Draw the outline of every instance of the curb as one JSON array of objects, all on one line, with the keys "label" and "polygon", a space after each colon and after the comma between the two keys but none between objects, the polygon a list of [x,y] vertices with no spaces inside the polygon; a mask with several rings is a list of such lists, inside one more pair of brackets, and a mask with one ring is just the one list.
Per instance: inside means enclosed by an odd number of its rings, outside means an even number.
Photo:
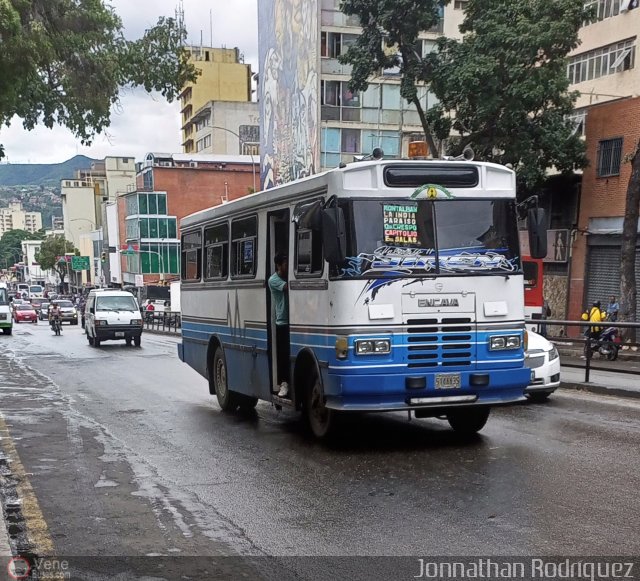
[{"label": "curb", "polygon": [[617,388],[609,388],[601,385],[570,382],[561,382],[560,387],[562,389],[572,390],[600,395],[605,395],[617,397],[621,397],[631,399],[640,399],[640,391],[628,390]]},{"label": "curb", "polygon": [[144,328],[143,330],[143,334],[146,333],[167,336],[181,337],[182,336],[181,332],[166,331],[151,329]]},{"label": "curb", "polygon": [[0,507],[0,558],[5,557],[11,558],[13,556],[9,542],[8,529],[3,510]]}]

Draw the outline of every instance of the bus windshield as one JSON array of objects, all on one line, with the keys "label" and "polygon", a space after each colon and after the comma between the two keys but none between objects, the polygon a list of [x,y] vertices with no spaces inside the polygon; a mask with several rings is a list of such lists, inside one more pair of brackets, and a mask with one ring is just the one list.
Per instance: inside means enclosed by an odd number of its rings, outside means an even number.
[{"label": "bus windshield", "polygon": [[34,285],[29,287],[29,292],[32,293],[42,293],[43,291],[43,287],[38,285]]},{"label": "bus windshield", "polygon": [[352,200],[343,202],[347,233],[347,264],[340,270],[343,278],[358,276],[447,275],[490,273],[511,273],[520,271],[519,246],[514,202],[510,200],[448,200],[444,201],[416,200]]},{"label": "bus windshield", "polygon": [[6,288],[0,288],[0,305],[7,305],[9,301],[8,298],[8,293]]}]

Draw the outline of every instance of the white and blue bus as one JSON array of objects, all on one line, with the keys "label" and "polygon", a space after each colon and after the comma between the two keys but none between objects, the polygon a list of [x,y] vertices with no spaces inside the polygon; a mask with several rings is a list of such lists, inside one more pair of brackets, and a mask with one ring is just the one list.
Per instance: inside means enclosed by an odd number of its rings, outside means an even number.
[{"label": "white and blue bus", "polygon": [[[429,160],[361,162],[264,191],[192,215],[182,220],[182,342],[179,348],[180,358],[208,379],[210,390],[224,410],[254,407],[259,399],[302,410],[315,436],[327,436],[338,415],[348,412],[410,411],[417,417],[446,417],[456,432],[475,433],[485,425],[491,406],[520,402],[532,375],[525,365],[524,288],[517,227],[514,172],[506,167],[483,162]],[[268,284],[278,252],[288,255],[288,281],[290,392],[287,398],[277,397],[277,361],[274,307]],[[544,212],[530,211],[530,253],[545,251]]]}]

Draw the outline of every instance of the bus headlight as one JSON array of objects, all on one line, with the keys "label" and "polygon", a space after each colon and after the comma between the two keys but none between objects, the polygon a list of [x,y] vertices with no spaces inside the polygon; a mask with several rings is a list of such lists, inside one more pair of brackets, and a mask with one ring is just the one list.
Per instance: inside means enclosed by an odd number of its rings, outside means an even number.
[{"label": "bus headlight", "polygon": [[511,350],[520,348],[522,344],[522,338],[518,335],[512,335],[510,336],[496,336],[490,337],[490,343],[489,347],[490,351]]},{"label": "bus headlight", "polygon": [[391,341],[387,339],[374,339],[370,340],[355,340],[355,351],[356,355],[378,355],[389,354],[391,351]]}]

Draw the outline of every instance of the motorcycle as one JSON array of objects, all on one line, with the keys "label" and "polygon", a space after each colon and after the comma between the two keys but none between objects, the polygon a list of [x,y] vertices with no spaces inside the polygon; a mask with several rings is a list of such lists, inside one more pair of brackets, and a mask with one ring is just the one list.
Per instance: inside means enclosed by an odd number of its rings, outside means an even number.
[{"label": "motorcycle", "polygon": [[618,354],[621,347],[619,333],[617,327],[609,327],[604,329],[598,338],[587,337],[584,349],[584,355],[588,357],[588,350],[590,349],[591,353],[598,353],[609,361],[614,361],[618,358]]},{"label": "motorcycle", "polygon": [[62,328],[61,322],[59,318],[54,318],[51,322],[51,327],[54,332],[56,336],[60,336]]}]

